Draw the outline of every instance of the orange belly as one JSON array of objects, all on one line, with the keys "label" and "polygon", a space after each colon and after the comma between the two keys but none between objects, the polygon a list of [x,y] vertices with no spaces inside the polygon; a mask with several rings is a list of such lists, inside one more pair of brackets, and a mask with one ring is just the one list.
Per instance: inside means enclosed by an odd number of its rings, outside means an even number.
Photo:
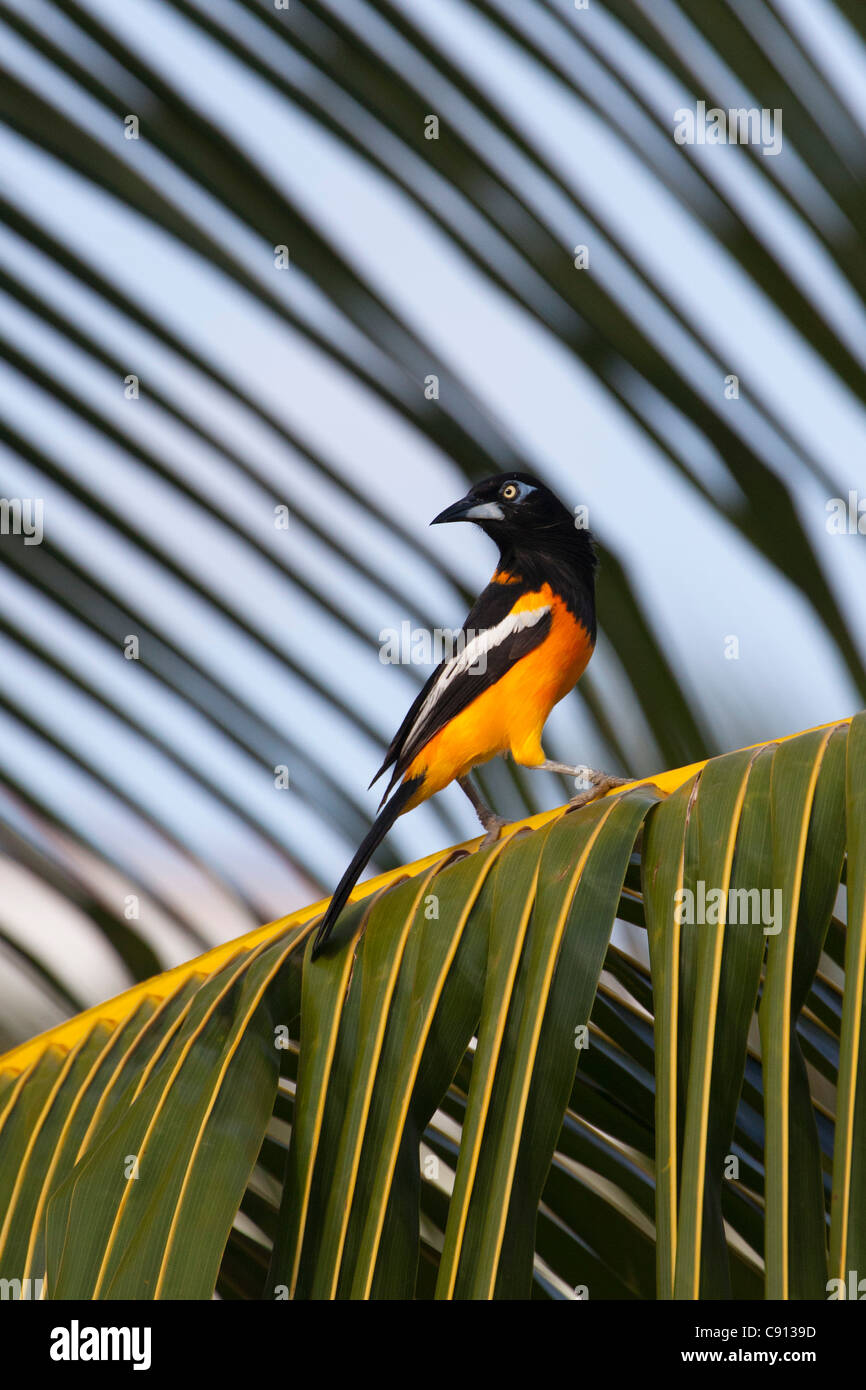
[{"label": "orange belly", "polygon": [[406,807],[407,811],[471,769],[508,750],[519,764],[536,767],[546,759],[540,742],[543,727],[553,706],[573,688],[589,661],[593,647],[587,632],[546,584],[537,593],[524,595],[517,606],[530,609],[549,603],[552,617],[551,629],[541,645],[516,662],[510,670],[455,717],[424,746],[405,773],[406,779],[424,774],[424,782]]}]

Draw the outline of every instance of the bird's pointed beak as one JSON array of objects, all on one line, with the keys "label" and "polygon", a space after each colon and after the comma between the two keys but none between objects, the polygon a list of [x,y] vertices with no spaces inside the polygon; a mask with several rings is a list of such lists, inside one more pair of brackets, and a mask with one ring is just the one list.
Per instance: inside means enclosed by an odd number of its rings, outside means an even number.
[{"label": "bird's pointed beak", "polygon": [[459,521],[503,520],[504,515],[502,508],[495,502],[479,502],[471,496],[467,496],[452,505],[441,512],[431,521],[430,525]]}]

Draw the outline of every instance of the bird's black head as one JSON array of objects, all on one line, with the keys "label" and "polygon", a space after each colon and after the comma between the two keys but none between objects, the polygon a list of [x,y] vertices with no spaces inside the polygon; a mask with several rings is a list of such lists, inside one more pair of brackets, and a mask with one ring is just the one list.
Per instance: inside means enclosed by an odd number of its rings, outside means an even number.
[{"label": "bird's black head", "polygon": [[541,480],[529,474],[510,472],[485,479],[473,485],[465,497],[436,516],[431,524],[458,521],[474,521],[500,548],[500,566],[520,573],[527,578],[538,570],[564,567],[591,583],[596,562],[593,538]]},{"label": "bird's black head", "polygon": [[572,519],[564,507],[546,485],[531,475],[514,472],[488,478],[473,485],[465,497],[439,514],[431,524],[455,521],[473,521],[501,545],[503,539],[512,536],[525,539],[536,529],[542,531],[564,521],[571,525]]}]

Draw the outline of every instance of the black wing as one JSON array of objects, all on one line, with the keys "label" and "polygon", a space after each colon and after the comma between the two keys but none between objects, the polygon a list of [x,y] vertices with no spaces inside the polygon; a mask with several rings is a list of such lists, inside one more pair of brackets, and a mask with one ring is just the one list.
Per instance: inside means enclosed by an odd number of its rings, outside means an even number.
[{"label": "black wing", "polygon": [[[548,611],[539,619],[508,634],[487,651],[485,664],[457,670],[453,679],[445,684],[437,697],[424,712],[424,708],[446,671],[459,659],[459,655],[445,658],[432,674],[414,701],[388,749],[384,760],[371,785],[393,764],[394,770],[382,800],[386,799],[394,785],[424,746],[451,720],[500,679],[511,666],[543,642],[551,628],[552,614]],[[517,600],[526,590],[526,585],[491,583],[482,593],[465,620],[462,630],[464,637],[494,628],[506,618]]]}]

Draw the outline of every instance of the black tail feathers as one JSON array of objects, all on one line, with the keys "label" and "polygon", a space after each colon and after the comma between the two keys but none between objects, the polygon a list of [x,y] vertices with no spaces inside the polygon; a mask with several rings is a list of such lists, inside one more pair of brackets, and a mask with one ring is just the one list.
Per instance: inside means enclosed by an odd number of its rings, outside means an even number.
[{"label": "black tail feathers", "polygon": [[378,846],[423,781],[423,777],[416,777],[403,782],[377,817],[358,849],[335,891],[317,931],[311,954],[311,960],[315,960],[323,948],[359,877]]}]

